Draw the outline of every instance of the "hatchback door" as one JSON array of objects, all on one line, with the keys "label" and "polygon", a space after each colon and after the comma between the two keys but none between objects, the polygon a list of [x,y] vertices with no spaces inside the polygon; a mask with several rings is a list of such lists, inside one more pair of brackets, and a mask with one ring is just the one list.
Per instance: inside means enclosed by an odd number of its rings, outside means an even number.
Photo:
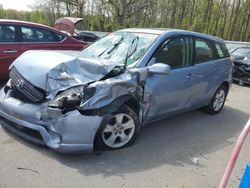
[{"label": "hatchback door", "polygon": [[192,107],[192,102],[194,79],[194,66],[192,65],[193,53],[193,42],[192,38],[186,37],[180,37],[167,41],[154,56],[156,63],[164,63],[170,65],[171,71],[169,75],[159,75],[155,74],[149,75],[146,80],[145,87],[145,100],[148,101],[150,106],[145,118],[146,121],[161,119]]},{"label": "hatchback door", "polygon": [[5,77],[4,78],[8,77],[8,69],[10,65],[20,54],[20,48],[17,37],[16,28],[14,25],[5,24],[1,24],[0,27],[0,76],[1,78]]}]

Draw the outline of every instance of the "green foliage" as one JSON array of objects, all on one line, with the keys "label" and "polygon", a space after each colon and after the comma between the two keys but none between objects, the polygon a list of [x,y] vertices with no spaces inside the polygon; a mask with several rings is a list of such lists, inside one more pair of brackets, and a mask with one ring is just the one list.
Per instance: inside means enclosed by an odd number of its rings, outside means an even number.
[{"label": "green foliage", "polygon": [[210,34],[229,40],[233,40],[250,41],[250,0],[69,0],[37,0],[33,7],[33,11],[29,12],[10,10],[4,10],[0,5],[0,18],[7,18],[24,20],[46,24],[52,26],[57,18],[65,16],[80,17],[84,17],[84,24],[78,27],[79,29],[109,31],[120,29],[127,27],[154,27],[177,28],[190,30]]},{"label": "green foliage", "polygon": [[112,23],[108,23],[110,24],[106,24],[104,27],[104,31],[108,32],[112,32],[113,28],[113,27]]}]

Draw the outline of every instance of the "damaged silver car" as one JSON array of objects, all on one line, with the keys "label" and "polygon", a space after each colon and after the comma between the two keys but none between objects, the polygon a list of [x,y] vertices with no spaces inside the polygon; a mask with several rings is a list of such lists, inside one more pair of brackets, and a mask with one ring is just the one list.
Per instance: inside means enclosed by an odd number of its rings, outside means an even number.
[{"label": "damaged silver car", "polygon": [[243,86],[245,84],[250,84],[250,48],[248,47],[241,47],[239,48],[238,48],[231,53],[231,56],[234,64],[233,75],[233,80],[237,81],[239,84],[239,85]]},{"label": "damaged silver car", "polygon": [[135,140],[142,126],[150,122],[202,107],[211,114],[217,114],[222,109],[232,81],[231,75],[232,65],[229,54],[222,39],[206,35],[182,30],[138,29],[126,29],[112,33],[89,46],[81,52],[71,51],[28,51],[18,58],[10,67],[10,79],[0,92],[0,111],[1,125],[17,135],[39,144],[43,144],[55,150],[62,152],[88,152],[94,149],[117,149],[131,145]]}]

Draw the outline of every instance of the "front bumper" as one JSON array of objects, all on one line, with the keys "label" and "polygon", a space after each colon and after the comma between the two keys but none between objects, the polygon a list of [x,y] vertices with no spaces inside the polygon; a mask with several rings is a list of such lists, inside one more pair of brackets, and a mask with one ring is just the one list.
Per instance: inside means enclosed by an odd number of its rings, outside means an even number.
[{"label": "front bumper", "polygon": [[23,138],[33,142],[39,144],[45,145],[54,150],[65,153],[84,152],[92,152],[93,150],[95,136],[98,129],[104,117],[96,116],[85,116],[81,114],[76,110],[63,115],[60,111],[53,109],[49,109],[46,104],[31,104],[25,103],[13,97],[13,91],[11,90],[5,93],[4,88],[0,92],[0,117],[2,126],[6,128],[15,134]]},{"label": "front bumper", "polygon": [[245,83],[246,83],[250,84],[250,66],[239,62],[234,62],[233,77],[233,79],[238,81],[241,80]]}]

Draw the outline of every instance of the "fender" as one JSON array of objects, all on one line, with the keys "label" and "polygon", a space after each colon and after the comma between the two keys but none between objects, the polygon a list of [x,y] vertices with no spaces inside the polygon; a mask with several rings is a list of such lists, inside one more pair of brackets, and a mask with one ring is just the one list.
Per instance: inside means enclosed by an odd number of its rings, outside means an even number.
[{"label": "fender", "polygon": [[127,94],[119,97],[113,101],[108,105],[97,109],[84,110],[83,108],[79,107],[77,107],[77,110],[83,115],[91,116],[93,115],[104,116],[111,115],[116,111],[125,103],[131,99],[135,99],[136,100],[133,96]]}]

